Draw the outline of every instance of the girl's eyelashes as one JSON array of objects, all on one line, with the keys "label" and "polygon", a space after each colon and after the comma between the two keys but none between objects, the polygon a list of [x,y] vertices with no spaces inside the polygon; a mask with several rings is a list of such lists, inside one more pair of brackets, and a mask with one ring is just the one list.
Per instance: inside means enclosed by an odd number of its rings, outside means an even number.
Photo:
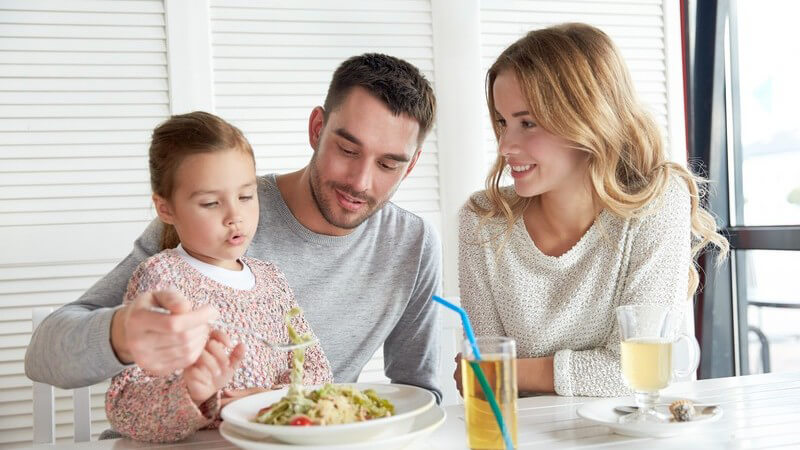
[{"label": "girl's eyelashes", "polygon": [[536,126],[535,122],[524,120],[520,122],[522,123],[523,128],[532,128]]},{"label": "girl's eyelashes", "polygon": [[[201,201],[200,206],[204,208],[212,208],[218,206],[220,202],[218,201],[212,201],[210,202],[202,202]],[[240,195],[238,198],[240,201],[245,202],[252,200],[255,196],[251,194],[252,195]]]}]

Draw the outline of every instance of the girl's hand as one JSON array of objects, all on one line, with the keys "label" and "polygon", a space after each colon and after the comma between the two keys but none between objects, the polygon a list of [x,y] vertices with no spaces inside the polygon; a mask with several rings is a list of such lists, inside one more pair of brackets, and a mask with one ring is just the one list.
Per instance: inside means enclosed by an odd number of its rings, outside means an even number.
[{"label": "girl's hand", "polygon": [[239,398],[245,397],[251,395],[267,391],[280,389],[285,386],[279,385],[275,385],[270,388],[262,387],[257,387],[242,389],[223,389],[220,407],[224,407],[229,403]]},{"label": "girl's hand", "polygon": [[183,373],[183,377],[188,389],[191,398],[195,404],[200,405],[230,382],[235,372],[241,364],[246,351],[245,343],[239,343],[228,356],[225,350],[231,346],[229,338],[222,331],[214,330],[209,337],[205,347],[200,356],[195,363],[185,369]]}]

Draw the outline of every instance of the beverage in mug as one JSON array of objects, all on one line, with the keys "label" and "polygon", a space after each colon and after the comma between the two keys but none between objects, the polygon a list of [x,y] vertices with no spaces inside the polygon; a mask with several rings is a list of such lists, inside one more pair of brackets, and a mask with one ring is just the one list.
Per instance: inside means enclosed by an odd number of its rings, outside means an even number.
[{"label": "beverage in mug", "polygon": [[621,363],[623,377],[631,389],[640,392],[656,392],[668,386],[672,373],[672,343],[663,339],[647,338],[634,338],[621,342]]}]

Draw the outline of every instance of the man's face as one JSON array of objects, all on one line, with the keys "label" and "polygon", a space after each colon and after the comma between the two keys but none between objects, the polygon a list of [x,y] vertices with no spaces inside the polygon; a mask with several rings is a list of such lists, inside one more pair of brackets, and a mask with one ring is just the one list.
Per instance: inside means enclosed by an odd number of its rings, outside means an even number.
[{"label": "man's face", "polygon": [[314,109],[310,122],[310,140],[314,153],[310,165],[310,181],[312,195],[323,217],[333,226],[348,230],[358,226],[387,202],[413,167],[419,155],[417,142],[420,124],[413,118],[405,114],[394,116],[384,103],[361,88],[352,89],[343,103],[335,110],[328,113],[327,121],[323,123],[321,108]]}]

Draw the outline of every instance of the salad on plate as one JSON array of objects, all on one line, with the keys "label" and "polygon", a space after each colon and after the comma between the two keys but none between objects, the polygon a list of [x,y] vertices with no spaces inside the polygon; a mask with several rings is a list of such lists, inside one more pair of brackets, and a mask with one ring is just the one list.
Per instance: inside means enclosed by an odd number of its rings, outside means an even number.
[{"label": "salad on plate", "polygon": [[[389,400],[382,398],[372,389],[361,390],[348,386],[339,386],[329,383],[316,390],[305,390],[302,385],[305,356],[305,347],[293,350],[293,366],[290,378],[291,382],[287,394],[278,401],[260,410],[252,421],[259,423],[273,425],[307,426],[320,425],[346,424],[393,416],[395,407]],[[286,314],[285,319],[290,341],[294,344],[309,342],[312,338],[309,334],[299,335],[290,323],[291,318],[301,313],[300,308],[295,307]]]}]

